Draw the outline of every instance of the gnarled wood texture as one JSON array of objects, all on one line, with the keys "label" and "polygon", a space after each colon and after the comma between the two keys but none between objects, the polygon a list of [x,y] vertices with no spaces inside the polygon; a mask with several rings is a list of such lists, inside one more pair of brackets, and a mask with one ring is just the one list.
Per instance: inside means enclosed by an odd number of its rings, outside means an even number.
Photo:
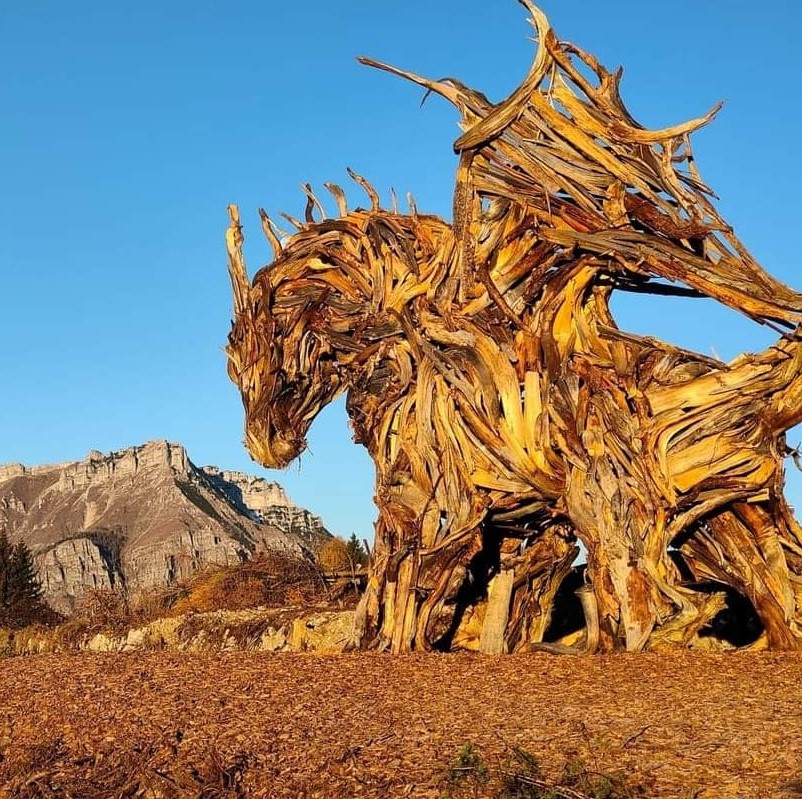
[{"label": "gnarled wood texture", "polygon": [[[246,414],[246,443],[254,459],[269,467],[283,467],[303,450],[306,431],[321,408],[344,391],[356,441],[367,447],[376,465],[377,522],[368,585],[359,609],[355,643],[401,650],[461,646],[495,652],[541,647],[550,628],[556,595],[582,544],[587,554],[586,587],[580,591],[586,628],[551,651],[604,651],[699,645],[709,640],[729,594],[748,598],[765,630],[759,642],[776,648],[801,646],[802,533],[783,497],[784,431],[802,419],[799,328],[802,297],[764,272],[717,213],[693,162],[689,135],[715,115],[655,132],[637,124],[617,93],[619,78],[577,47],[558,41],[541,11],[526,1],[539,43],[530,74],[508,99],[496,105],[454,79],[432,81],[364,58],[363,62],[403,76],[450,100],[463,115],[452,225],[434,216],[385,210],[367,180],[350,173],[369,196],[371,209],[348,211],[343,189],[327,183],[340,215],[316,220],[321,204],[308,185],[305,221],[283,239],[262,210],[263,227],[276,258],[248,281],[238,212],[232,205],[228,244],[236,310],[228,348],[230,378],[241,388]],[[711,297],[782,333],[767,351],[725,363],[619,330],[608,307],[615,289]]]}]

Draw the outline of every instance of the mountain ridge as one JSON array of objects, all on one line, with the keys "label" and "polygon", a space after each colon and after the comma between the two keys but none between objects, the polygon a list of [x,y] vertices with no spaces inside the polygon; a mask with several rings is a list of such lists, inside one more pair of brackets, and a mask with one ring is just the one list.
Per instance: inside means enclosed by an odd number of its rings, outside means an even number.
[{"label": "mountain ridge", "polygon": [[158,440],[107,453],[91,450],[83,460],[28,466],[18,463],[0,464],[0,527],[14,540],[23,540],[32,550],[47,601],[58,610],[69,613],[88,589],[124,589],[132,594],[174,583],[211,564],[225,565],[244,560],[259,551],[279,550],[302,559],[330,536],[320,518],[294,504],[280,485],[246,473],[193,464],[182,444]]}]

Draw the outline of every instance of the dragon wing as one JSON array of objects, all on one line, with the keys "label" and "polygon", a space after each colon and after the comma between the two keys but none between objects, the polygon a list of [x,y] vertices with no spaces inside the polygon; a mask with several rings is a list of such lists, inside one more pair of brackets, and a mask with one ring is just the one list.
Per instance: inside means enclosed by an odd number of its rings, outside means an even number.
[{"label": "dragon wing", "polygon": [[650,130],[640,125],[627,110],[618,91],[623,71],[609,72],[591,55],[571,44],[559,41],[542,11],[528,0],[518,0],[530,11],[539,46],[527,77],[509,97],[497,105],[455,79],[432,80],[364,57],[360,62],[406,78],[449,100],[460,112],[463,133],[453,145],[460,158],[454,200],[454,233],[462,243],[461,271],[472,268],[471,253],[485,226],[492,224],[494,203],[520,206],[536,228],[538,241],[549,243],[550,255],[561,251],[598,258],[613,282],[663,294],[667,287],[654,278],[681,283],[760,322],[788,329],[802,323],[802,295],[770,276],[749,253],[713,206],[714,193],[701,179],[693,159],[690,135],[715,117],[720,104],[703,117],[666,129]]}]

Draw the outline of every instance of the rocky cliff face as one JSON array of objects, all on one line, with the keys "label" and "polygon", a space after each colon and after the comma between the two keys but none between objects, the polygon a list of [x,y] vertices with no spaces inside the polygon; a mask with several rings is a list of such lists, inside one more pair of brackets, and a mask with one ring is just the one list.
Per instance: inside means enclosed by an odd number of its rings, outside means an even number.
[{"label": "rocky cliff face", "polygon": [[0,465],[0,526],[14,540],[24,540],[34,553],[47,600],[56,608],[67,613],[87,589],[124,587],[132,593],[178,581],[209,564],[228,564],[244,560],[260,550],[280,549],[301,557],[329,535],[319,518],[294,504],[279,485],[243,473],[222,471],[214,467],[196,468],[181,445],[158,441],[107,454],[93,451],[81,462],[29,467],[18,464]]},{"label": "rocky cliff face", "polygon": [[318,540],[315,531],[322,527],[321,519],[309,511],[294,504],[280,485],[242,472],[230,471],[222,471],[213,466],[206,466],[201,469],[209,483],[226,496],[232,504],[255,521],[292,533],[311,546],[318,546]]}]

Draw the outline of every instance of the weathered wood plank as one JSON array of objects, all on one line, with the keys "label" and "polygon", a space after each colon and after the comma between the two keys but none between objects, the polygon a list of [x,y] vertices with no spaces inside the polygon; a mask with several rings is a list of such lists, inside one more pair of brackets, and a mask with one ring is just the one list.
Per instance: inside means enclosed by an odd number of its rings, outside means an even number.
[{"label": "weathered wood plank", "polygon": [[505,571],[501,570],[491,581],[488,592],[488,598],[480,641],[480,651],[484,654],[498,655],[504,653],[504,639],[509,616],[510,604],[514,581],[514,574],[511,570]]}]

